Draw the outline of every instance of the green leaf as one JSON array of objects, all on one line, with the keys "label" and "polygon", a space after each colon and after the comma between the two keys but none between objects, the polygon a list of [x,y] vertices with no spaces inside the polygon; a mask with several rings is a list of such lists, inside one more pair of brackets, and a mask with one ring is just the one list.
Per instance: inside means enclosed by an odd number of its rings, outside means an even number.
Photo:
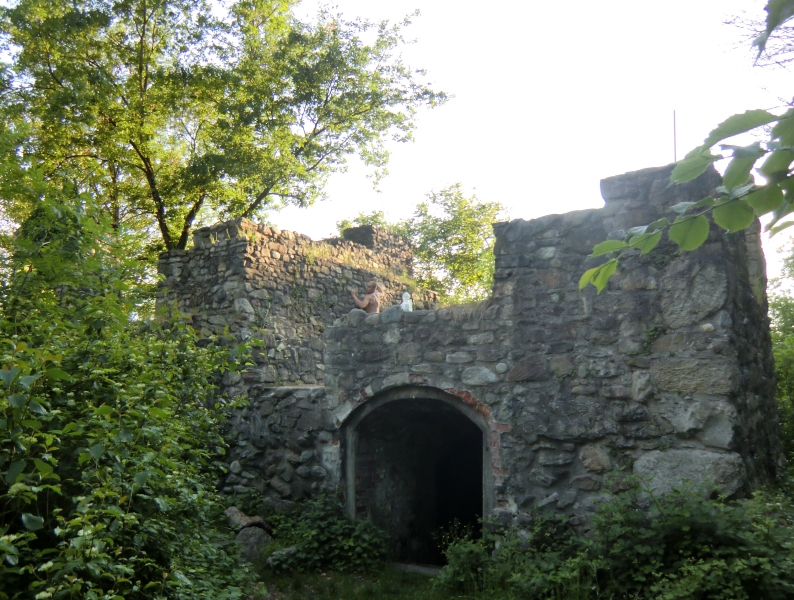
[{"label": "green leaf", "polygon": [[671,174],[671,182],[676,183],[684,183],[694,179],[703,174],[710,165],[723,157],[720,155],[714,155],[709,151],[705,151],[704,153],[686,157],[677,163]]},{"label": "green leaf", "polygon": [[690,217],[678,220],[671,226],[668,232],[669,239],[677,244],[681,251],[691,251],[701,246],[707,240],[709,229],[709,223],[705,216],[701,215],[693,218]]},{"label": "green leaf", "polygon": [[5,478],[6,484],[11,485],[15,483],[18,476],[22,473],[26,466],[26,461],[23,459],[14,462],[10,464],[7,472]]},{"label": "green leaf", "polygon": [[595,286],[599,294],[605,288],[611,275],[614,273],[618,265],[618,259],[614,258],[601,265],[589,270],[584,273],[580,279],[579,286],[580,291],[590,283]]},{"label": "green leaf", "polygon": [[99,407],[94,409],[95,414],[99,416],[105,416],[111,414],[114,410],[113,406],[103,405]]},{"label": "green leaf", "polygon": [[770,232],[770,236],[773,236],[783,230],[787,229],[793,225],[794,225],[794,221],[787,221],[781,224],[766,228]]},{"label": "green leaf", "polygon": [[27,396],[20,394],[13,394],[7,397],[9,404],[14,408],[19,409],[24,408],[27,401]]},{"label": "green leaf", "polygon": [[772,129],[772,139],[778,139],[783,146],[794,146],[794,110],[789,110],[784,116]]},{"label": "green leaf", "polygon": [[716,201],[711,195],[702,199],[697,202],[695,202],[691,208],[694,209],[713,206]]},{"label": "green leaf", "polygon": [[757,158],[766,154],[766,150],[761,147],[760,142],[755,142],[747,146],[723,145],[720,146],[722,150],[731,150],[733,153],[732,158],[749,158],[753,157]]},{"label": "green leaf", "polygon": [[28,405],[28,409],[31,413],[36,414],[42,415],[47,414],[47,410],[37,401],[31,401]]},{"label": "green leaf", "polygon": [[4,382],[6,387],[9,387],[12,382],[19,372],[20,370],[17,368],[13,368],[11,369],[4,369],[0,370],[0,378]]},{"label": "green leaf", "polygon": [[166,411],[158,407],[153,406],[148,409],[150,414],[158,418],[165,418],[170,414]]},{"label": "green leaf", "polygon": [[134,477],[134,482],[137,486],[142,487],[148,479],[149,475],[149,471],[144,471],[137,473]]},{"label": "green leaf", "polygon": [[627,236],[631,237],[638,236],[644,234],[649,228],[648,224],[643,226],[638,226],[630,228],[627,232]]},{"label": "green leaf", "polygon": [[19,383],[25,390],[29,389],[31,385],[41,377],[41,374],[37,374],[35,375],[31,375],[25,376],[19,379]]},{"label": "green leaf", "polygon": [[729,190],[747,184],[751,178],[751,171],[759,157],[747,157],[745,158],[733,158],[726,169],[723,179],[723,185]]},{"label": "green leaf", "polygon": [[754,109],[743,113],[730,116],[713,130],[704,141],[703,147],[709,148],[718,142],[730,137],[743,133],[772,122],[778,120],[779,117],[764,110]]},{"label": "green leaf", "polygon": [[621,240],[607,240],[594,246],[592,256],[596,257],[628,247],[628,243]]},{"label": "green leaf", "polygon": [[49,464],[38,458],[34,458],[33,461],[35,465],[37,470],[43,475],[47,475],[53,472],[53,467]]},{"label": "green leaf", "polygon": [[782,178],[780,174],[787,174],[790,166],[794,159],[794,152],[787,149],[781,149],[773,152],[764,162],[758,170],[768,179],[774,178],[776,174],[778,179]]},{"label": "green leaf", "polygon": [[745,199],[752,208],[757,216],[761,216],[778,209],[783,204],[784,200],[783,192],[778,185],[773,184],[769,184],[749,194]]},{"label": "green leaf", "polygon": [[67,373],[59,368],[52,367],[54,368],[47,369],[44,373],[45,377],[51,380],[71,381],[72,377]]},{"label": "green leaf", "polygon": [[103,444],[99,443],[93,446],[88,450],[92,458],[97,461],[101,458],[104,453],[105,449]]},{"label": "green leaf", "polygon": [[713,211],[713,217],[716,224],[730,232],[735,232],[746,228],[755,220],[756,216],[751,206],[744,200],[732,200],[716,207]]},{"label": "green leaf", "polygon": [[684,213],[696,203],[693,202],[680,202],[670,207],[670,210],[680,214]]},{"label": "green leaf", "polygon": [[29,513],[23,513],[21,519],[24,525],[27,529],[31,531],[35,531],[39,530],[43,527],[44,521],[43,517],[36,516]]},{"label": "green leaf", "polygon": [[650,233],[646,233],[631,240],[632,247],[637,248],[641,250],[641,255],[647,254],[649,252],[658,244],[662,236],[662,230]]},{"label": "green leaf", "polygon": [[769,0],[765,8],[767,12],[766,26],[766,30],[753,41],[753,44],[759,48],[759,55],[764,51],[769,37],[775,29],[779,27],[794,15],[794,0]]}]

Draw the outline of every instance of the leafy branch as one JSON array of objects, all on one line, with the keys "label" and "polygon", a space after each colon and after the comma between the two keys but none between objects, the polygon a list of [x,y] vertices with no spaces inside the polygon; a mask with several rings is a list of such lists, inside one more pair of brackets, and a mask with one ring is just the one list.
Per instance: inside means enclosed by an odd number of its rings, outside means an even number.
[{"label": "leafy branch", "polygon": [[[757,218],[771,213],[772,217],[765,229],[773,235],[794,225],[794,220],[785,218],[794,213],[794,176],[791,171],[794,160],[794,108],[779,116],[765,110],[755,109],[731,116],[712,130],[701,145],[691,151],[676,165],[671,174],[671,185],[685,183],[702,175],[714,162],[730,157],[723,178],[723,185],[715,189],[715,194],[694,202],[681,202],[669,208],[680,215],[671,224],[666,217],[648,225],[629,229],[624,240],[608,240],[594,247],[592,257],[638,249],[645,255],[658,244],[664,230],[668,230],[668,238],[677,244],[681,252],[691,251],[700,247],[708,237],[710,225],[708,214],[717,225],[728,232],[740,231],[750,226]],[[766,30],[752,43],[763,53],[770,36],[786,22],[794,17],[794,0],[768,0]],[[613,257],[605,263],[584,273],[579,282],[580,290],[592,283],[600,294],[618,267],[620,257]],[[738,135],[768,131],[767,139],[743,146],[720,143]],[[756,184],[752,175],[754,169],[765,179],[765,184]],[[722,154],[711,152],[719,143]]]}]

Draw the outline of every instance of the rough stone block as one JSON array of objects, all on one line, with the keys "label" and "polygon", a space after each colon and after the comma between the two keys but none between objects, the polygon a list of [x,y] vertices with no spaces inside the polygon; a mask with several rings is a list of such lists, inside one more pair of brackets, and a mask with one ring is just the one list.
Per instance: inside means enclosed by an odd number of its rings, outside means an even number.
[{"label": "rough stone block", "polygon": [[558,377],[564,377],[571,374],[576,370],[570,359],[566,356],[555,356],[550,359],[549,364],[551,370],[554,375]]},{"label": "rough stone block", "polygon": [[720,310],[726,302],[728,282],[724,265],[705,261],[688,255],[676,261],[666,272],[661,288],[661,299],[662,313],[667,325],[673,329],[692,325]]},{"label": "rough stone block", "polygon": [[686,483],[693,484],[697,487],[711,488],[716,487],[723,493],[731,495],[737,492],[746,483],[746,471],[741,456],[735,453],[722,453],[693,449],[682,449],[680,450],[652,451],[642,455],[634,463],[634,473],[647,481],[649,489],[658,493],[666,493],[675,488],[681,488]]},{"label": "rough stone block", "polygon": [[662,391],[685,393],[695,393],[727,395],[733,392],[736,386],[737,366],[734,361],[726,357],[717,356],[709,359],[681,358],[672,358],[660,360],[654,363],[650,369],[657,388]]},{"label": "rough stone block", "polygon": [[595,491],[599,490],[601,486],[601,482],[599,478],[589,475],[574,477],[571,481],[572,486],[577,489],[587,491]]},{"label": "rough stone block", "polygon": [[446,362],[453,364],[462,364],[472,362],[475,360],[475,356],[472,353],[463,351],[457,351],[446,355]]},{"label": "rough stone block", "polygon": [[479,386],[497,382],[500,378],[496,374],[487,368],[482,366],[475,366],[464,369],[461,375],[462,382],[467,385]]},{"label": "rough stone block", "polygon": [[266,533],[261,527],[253,526],[243,528],[236,537],[236,543],[240,551],[241,558],[246,562],[252,563],[256,561],[262,551],[272,540],[271,536]]},{"label": "rough stone block", "polygon": [[381,323],[386,324],[398,323],[402,320],[404,313],[402,309],[399,305],[395,305],[387,308],[381,312]]},{"label": "rough stone block", "polygon": [[600,473],[606,472],[612,470],[612,462],[606,449],[599,445],[587,445],[582,447],[579,454],[579,458],[585,468],[589,471]]},{"label": "rough stone block", "polygon": [[546,361],[544,357],[532,356],[518,361],[510,371],[507,376],[508,380],[513,382],[526,381],[536,381],[544,379],[547,375],[546,366]]},{"label": "rough stone block", "polygon": [[346,323],[349,327],[356,327],[360,325],[368,316],[366,312],[362,309],[354,308],[348,314],[345,319]]}]

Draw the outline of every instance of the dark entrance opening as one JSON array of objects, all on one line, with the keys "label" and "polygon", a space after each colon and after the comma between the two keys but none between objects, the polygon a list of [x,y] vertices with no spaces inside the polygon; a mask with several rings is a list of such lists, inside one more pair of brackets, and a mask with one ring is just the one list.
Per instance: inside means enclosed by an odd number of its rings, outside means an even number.
[{"label": "dark entrance opening", "polygon": [[392,554],[396,560],[429,564],[442,564],[442,555],[439,548],[439,532],[455,521],[462,527],[469,526],[476,532],[483,508],[483,455],[484,443],[482,430],[458,410],[445,402],[434,399],[404,399],[386,403],[365,417],[356,428],[355,496],[357,516],[368,516],[389,533]]}]

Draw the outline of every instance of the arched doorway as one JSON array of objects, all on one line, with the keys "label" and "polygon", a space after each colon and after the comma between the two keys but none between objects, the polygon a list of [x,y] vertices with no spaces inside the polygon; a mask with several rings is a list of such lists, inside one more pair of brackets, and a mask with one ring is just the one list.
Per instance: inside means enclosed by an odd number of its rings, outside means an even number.
[{"label": "arched doorway", "polygon": [[490,508],[492,479],[485,476],[484,465],[491,466],[487,438],[488,427],[484,418],[456,397],[437,389],[411,386],[390,390],[370,400],[354,412],[346,422],[345,441],[345,462],[348,510],[353,517],[368,516],[389,533],[392,553],[397,560],[433,564],[441,561],[437,537],[440,530],[454,521],[477,528],[479,520]]}]

